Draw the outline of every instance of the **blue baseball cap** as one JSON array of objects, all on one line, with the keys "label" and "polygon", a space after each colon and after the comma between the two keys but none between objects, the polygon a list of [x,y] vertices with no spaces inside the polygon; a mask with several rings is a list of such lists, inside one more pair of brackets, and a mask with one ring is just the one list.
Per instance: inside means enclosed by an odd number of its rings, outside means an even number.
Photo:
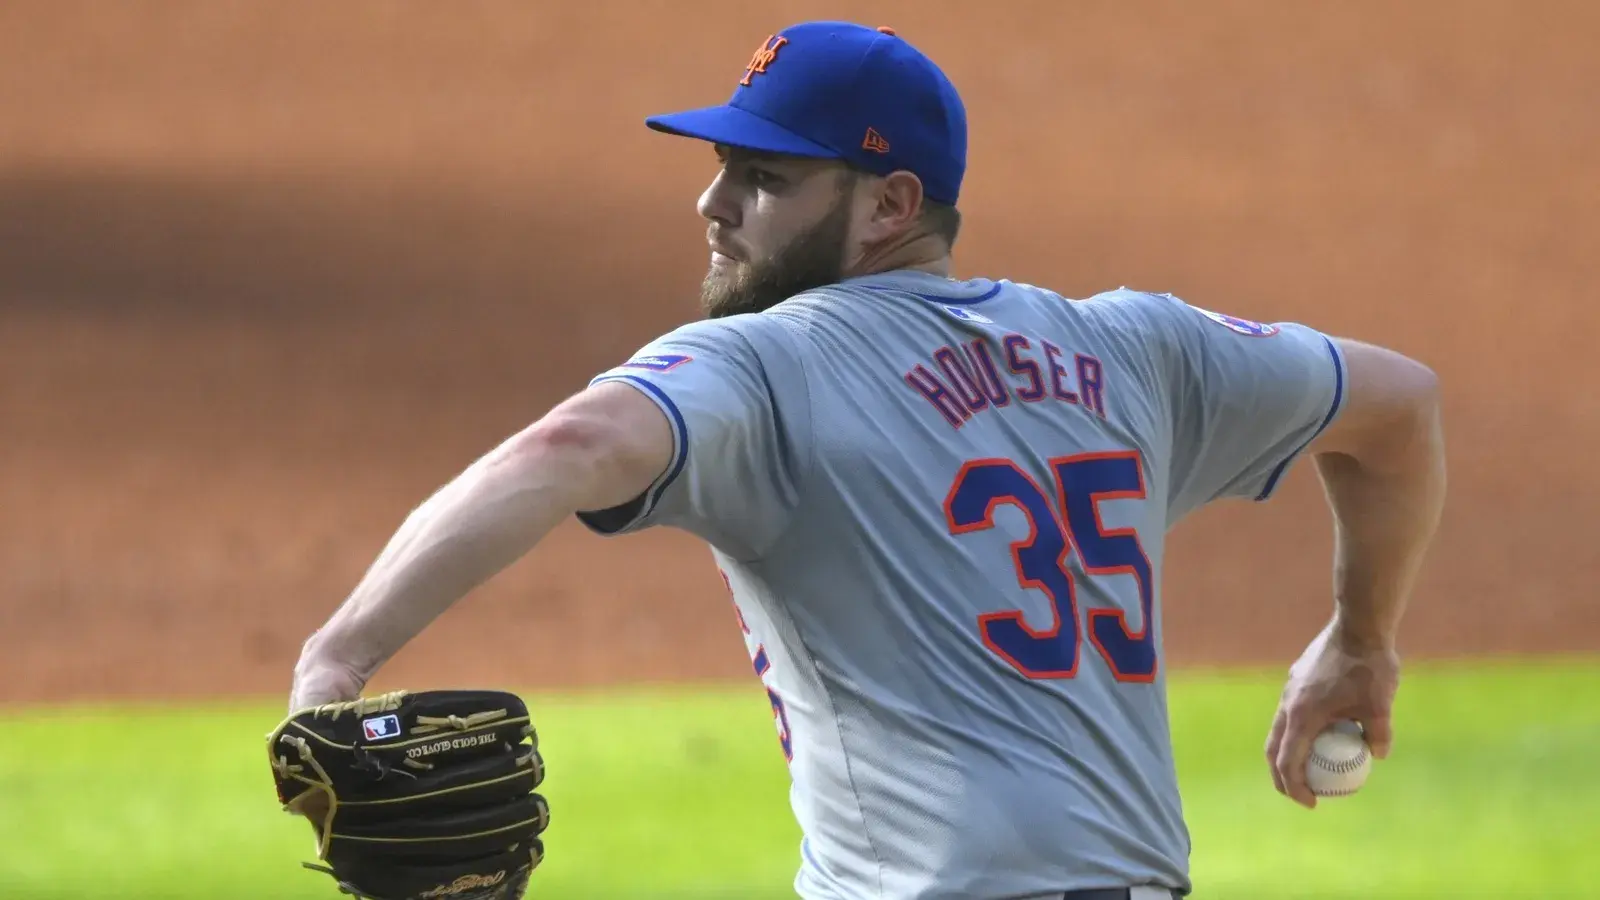
[{"label": "blue baseball cap", "polygon": [[726,105],[648,117],[645,124],[653,130],[751,150],[815,158],[837,159],[878,176],[904,169],[918,176],[929,199],[953,205],[957,200],[966,165],[967,126],[964,106],[953,84],[931,60],[888,28],[872,28],[845,22],[820,21],[795,25],[768,37],[753,54]]}]

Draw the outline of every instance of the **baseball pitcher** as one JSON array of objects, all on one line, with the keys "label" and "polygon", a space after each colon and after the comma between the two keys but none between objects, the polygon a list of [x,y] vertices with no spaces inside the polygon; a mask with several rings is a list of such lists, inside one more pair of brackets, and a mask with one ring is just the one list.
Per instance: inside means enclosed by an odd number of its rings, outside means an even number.
[{"label": "baseball pitcher", "polygon": [[1199,308],[1171,295],[1122,288],[1077,301],[1029,284],[950,275],[966,153],[966,115],[956,89],[934,63],[890,29],[812,21],[766,37],[737,77],[727,104],[648,119],[651,129],[704,141],[719,165],[699,201],[711,257],[701,294],[705,318],[656,339],[475,463],[415,510],[341,608],[307,643],[296,670],[291,707],[355,699],[373,672],[447,607],[526,553],[569,515],[605,536],[671,526],[704,538],[728,586],[793,778],[792,808],[804,832],[794,890],[805,899],[1127,900],[1189,894],[1189,843],[1169,739],[1161,617],[1164,535],[1184,515],[1220,498],[1269,499],[1295,459],[1310,458],[1324,484],[1336,527],[1331,619],[1292,669],[1265,746],[1276,789],[1313,807],[1304,772],[1310,741],[1333,720],[1357,719],[1380,759],[1390,748],[1398,621],[1443,504],[1444,466],[1435,375],[1405,356],[1291,323],[1262,324]]}]

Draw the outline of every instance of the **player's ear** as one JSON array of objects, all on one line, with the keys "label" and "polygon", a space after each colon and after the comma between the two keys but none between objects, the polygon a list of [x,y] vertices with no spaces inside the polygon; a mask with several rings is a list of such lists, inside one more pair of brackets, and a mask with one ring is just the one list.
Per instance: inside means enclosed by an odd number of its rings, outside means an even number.
[{"label": "player's ear", "polygon": [[903,233],[913,227],[920,219],[924,201],[923,187],[918,177],[910,172],[896,171],[878,181],[877,203],[873,221],[874,226],[886,236]]}]

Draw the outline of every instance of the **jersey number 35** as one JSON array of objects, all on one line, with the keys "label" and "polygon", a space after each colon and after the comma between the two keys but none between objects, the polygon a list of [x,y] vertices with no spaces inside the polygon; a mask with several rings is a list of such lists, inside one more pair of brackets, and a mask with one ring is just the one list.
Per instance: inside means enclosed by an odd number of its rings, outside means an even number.
[{"label": "jersey number 35", "polygon": [[1080,630],[1074,574],[1068,565],[1069,555],[1075,548],[1082,573],[1090,576],[1127,575],[1136,580],[1141,615],[1139,632],[1130,631],[1122,609],[1087,609],[1087,635],[1119,681],[1150,682],[1156,677],[1157,659],[1152,621],[1153,589],[1150,564],[1134,529],[1105,530],[1100,519],[1099,504],[1105,500],[1145,498],[1145,488],[1140,455],[1132,450],[1064,456],[1049,461],[1054,476],[1053,497],[1010,459],[983,459],[966,462],[956,476],[943,506],[952,535],[960,535],[992,528],[997,507],[1008,504],[1020,509],[1030,524],[1029,536],[1010,545],[1019,585],[1043,592],[1050,600],[1055,622],[1045,631],[1028,625],[1019,609],[982,614],[978,622],[984,644],[1025,675],[1034,678],[1073,678],[1080,661]]}]

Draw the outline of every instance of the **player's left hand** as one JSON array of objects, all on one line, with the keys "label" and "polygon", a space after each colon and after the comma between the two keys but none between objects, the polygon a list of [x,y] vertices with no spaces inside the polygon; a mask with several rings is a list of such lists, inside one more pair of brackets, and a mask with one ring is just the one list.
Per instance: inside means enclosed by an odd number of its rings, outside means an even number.
[{"label": "player's left hand", "polygon": [[1323,629],[1292,667],[1269,733],[1265,751],[1276,789],[1307,809],[1316,807],[1316,797],[1306,783],[1306,767],[1314,738],[1336,720],[1355,720],[1361,724],[1374,756],[1380,760],[1388,756],[1392,741],[1391,709],[1399,680],[1400,660],[1393,646],[1354,640],[1333,622]]}]

